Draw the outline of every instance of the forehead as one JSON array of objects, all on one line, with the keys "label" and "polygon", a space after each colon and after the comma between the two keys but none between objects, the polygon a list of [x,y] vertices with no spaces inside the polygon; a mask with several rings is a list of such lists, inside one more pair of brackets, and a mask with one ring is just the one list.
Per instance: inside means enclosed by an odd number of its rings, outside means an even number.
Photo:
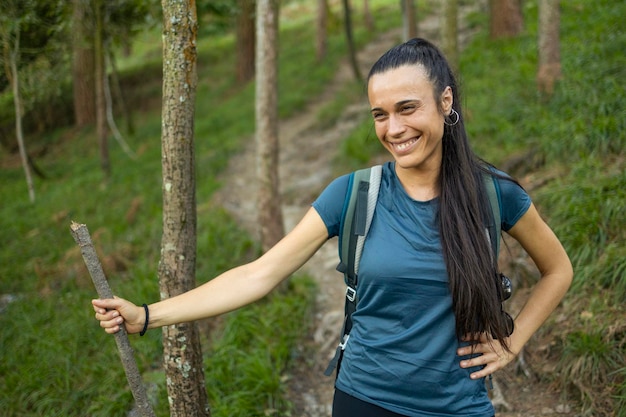
[{"label": "forehead", "polygon": [[427,77],[425,69],[420,65],[407,65],[388,70],[384,72],[373,75],[368,82],[368,96],[371,104],[380,103],[387,101],[396,102],[409,99],[417,99],[422,100],[433,99],[433,85]]}]

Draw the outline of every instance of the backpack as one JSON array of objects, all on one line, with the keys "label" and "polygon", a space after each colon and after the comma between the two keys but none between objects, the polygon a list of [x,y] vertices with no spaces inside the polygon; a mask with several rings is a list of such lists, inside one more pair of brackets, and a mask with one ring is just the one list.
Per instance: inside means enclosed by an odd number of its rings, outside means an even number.
[{"label": "backpack", "polygon": [[[350,174],[348,186],[341,219],[339,234],[339,254],[340,262],[337,267],[338,271],[344,274],[346,285],[345,315],[341,333],[341,338],[334,355],[323,374],[330,376],[334,369],[338,367],[349,338],[352,325],[351,315],[356,310],[357,300],[356,288],[360,258],[367,233],[371,223],[376,206],[382,173],[382,165],[377,165],[372,167],[358,170]],[[492,247],[492,254],[498,259],[501,229],[501,207],[498,182],[494,176],[484,173],[483,178],[492,213],[492,223],[486,227],[487,237]],[[501,275],[503,282],[504,292],[510,294],[510,281],[504,282],[507,278]]]}]

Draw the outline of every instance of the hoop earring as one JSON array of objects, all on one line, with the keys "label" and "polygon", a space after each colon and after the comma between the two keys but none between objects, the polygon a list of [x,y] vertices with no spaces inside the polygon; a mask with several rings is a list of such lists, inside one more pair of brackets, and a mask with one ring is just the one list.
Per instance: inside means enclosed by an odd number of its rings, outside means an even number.
[{"label": "hoop earring", "polygon": [[[444,124],[448,125],[449,126],[453,126],[459,123],[460,117],[459,113],[454,109],[452,107],[450,115],[446,116],[444,119]],[[454,121],[450,122],[447,121],[447,118],[451,116],[453,115],[455,116]]]}]

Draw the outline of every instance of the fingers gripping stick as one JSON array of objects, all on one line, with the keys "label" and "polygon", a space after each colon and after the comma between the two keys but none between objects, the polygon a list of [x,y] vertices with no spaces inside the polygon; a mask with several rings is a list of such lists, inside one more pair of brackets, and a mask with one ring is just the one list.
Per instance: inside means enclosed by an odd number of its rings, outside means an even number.
[{"label": "fingers gripping stick", "polygon": [[[124,326],[122,324],[119,331],[115,334],[115,339],[126,376],[138,409],[143,417],[156,417],[148,400],[147,394],[144,386],[134,357],[134,353]],[[70,227],[72,235],[81,250],[82,256],[100,298],[113,298],[113,294],[110,288],[98,257],[92,242],[86,225],[72,222]]]}]

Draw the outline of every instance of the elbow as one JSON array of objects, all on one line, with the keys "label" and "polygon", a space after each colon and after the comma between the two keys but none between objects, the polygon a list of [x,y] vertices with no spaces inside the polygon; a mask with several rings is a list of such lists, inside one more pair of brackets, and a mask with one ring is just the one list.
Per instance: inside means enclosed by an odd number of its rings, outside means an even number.
[{"label": "elbow", "polygon": [[563,298],[570,288],[573,282],[574,276],[574,269],[568,256],[564,254],[564,256],[559,259],[550,266],[540,271],[541,277],[540,281],[543,281],[551,287],[551,292],[560,299]]},{"label": "elbow", "polygon": [[573,267],[571,263],[568,258],[567,266],[567,270],[565,272],[566,290],[568,290],[573,282],[574,276],[574,271]]},{"label": "elbow", "polygon": [[562,289],[563,296],[569,290],[573,282],[574,276],[574,270],[571,262],[567,256],[566,256],[563,262],[562,261],[558,270],[552,275],[558,277],[558,282]]},{"label": "elbow", "polygon": [[257,300],[263,298],[273,291],[282,281],[276,271],[271,268],[268,268],[258,261],[248,264],[249,267],[247,275],[247,284],[256,296]]},{"label": "elbow", "polygon": [[553,275],[557,276],[559,277],[559,281],[563,288],[563,293],[567,292],[571,286],[573,282],[574,276],[574,269],[571,261],[564,248],[560,245],[560,253],[554,258],[556,261],[553,265]]}]

